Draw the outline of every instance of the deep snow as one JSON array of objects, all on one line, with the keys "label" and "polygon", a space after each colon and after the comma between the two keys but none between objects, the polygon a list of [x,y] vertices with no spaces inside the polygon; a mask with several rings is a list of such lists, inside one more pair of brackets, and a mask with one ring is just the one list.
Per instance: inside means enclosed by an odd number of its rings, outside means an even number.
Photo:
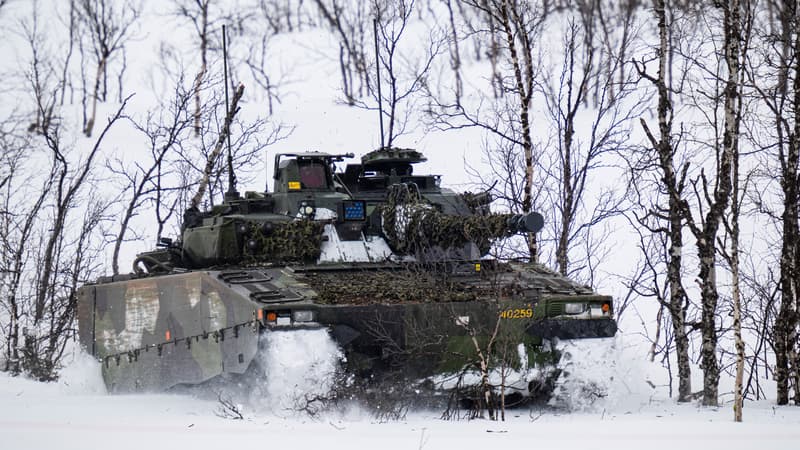
[{"label": "deep snow", "polygon": [[[279,333],[262,354],[262,367],[272,383],[261,380],[241,408],[243,421],[220,417],[221,403],[198,392],[177,394],[106,395],[98,364],[86,355],[78,355],[64,371],[60,382],[45,384],[0,374],[0,449],[127,449],[176,448],[197,450],[250,447],[279,447],[339,449],[367,448],[394,449],[483,449],[504,446],[543,449],[584,449],[588,448],[647,449],[701,448],[706,449],[797,449],[800,441],[800,407],[775,407],[769,402],[748,402],[745,406],[745,423],[733,423],[730,407],[703,408],[693,404],[678,405],[666,397],[662,389],[652,389],[646,382],[647,363],[633,363],[628,371],[600,361],[610,356],[600,351],[600,342],[581,347],[588,353],[599,353],[598,358],[581,357],[584,365],[573,372],[615,378],[606,382],[608,397],[577,405],[578,413],[556,408],[521,409],[508,411],[506,422],[479,420],[444,421],[439,418],[441,411],[413,411],[402,420],[381,422],[357,407],[328,412],[313,417],[293,409],[292,400],[297,393],[324,388],[324,374],[328,374],[339,351],[318,332]],[[591,358],[595,367],[585,366]]]}]

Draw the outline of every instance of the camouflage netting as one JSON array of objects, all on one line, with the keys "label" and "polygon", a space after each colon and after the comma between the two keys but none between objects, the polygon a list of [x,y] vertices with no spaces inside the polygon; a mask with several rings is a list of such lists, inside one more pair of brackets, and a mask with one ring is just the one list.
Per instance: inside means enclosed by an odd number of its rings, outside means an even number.
[{"label": "camouflage netting", "polygon": [[319,272],[309,274],[303,277],[303,281],[309,284],[318,294],[316,301],[323,304],[343,304],[356,305],[412,303],[461,302],[481,300],[485,301],[498,298],[498,291],[488,283],[467,283],[448,279],[440,275],[423,271],[406,270],[402,271],[381,271]]},{"label": "camouflage netting", "polygon": [[431,205],[424,202],[412,185],[396,185],[390,190],[386,203],[381,210],[384,232],[390,245],[395,252],[402,254],[413,254],[433,248],[452,249],[461,247],[470,242],[475,243],[482,253],[487,253],[493,240],[510,235],[508,222],[512,215],[508,214],[501,214],[482,216],[451,216],[440,213]]},{"label": "camouflage netting", "polygon": [[324,224],[309,220],[296,220],[291,222],[281,223],[270,223],[264,224],[257,222],[250,222],[248,232],[244,242],[243,253],[245,263],[274,262],[301,262],[308,263],[315,262],[321,254],[321,247]]},{"label": "camouflage netting", "polygon": [[475,193],[467,191],[460,194],[462,198],[469,208],[474,214],[484,214],[489,212],[489,204],[491,203],[492,199],[488,192]]}]

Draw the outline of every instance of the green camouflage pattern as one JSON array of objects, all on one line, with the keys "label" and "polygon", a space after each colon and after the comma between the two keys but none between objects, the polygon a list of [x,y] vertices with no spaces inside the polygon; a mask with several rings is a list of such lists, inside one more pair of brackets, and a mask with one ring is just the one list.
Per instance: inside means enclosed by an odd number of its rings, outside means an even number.
[{"label": "green camouflage pattern", "polygon": [[389,369],[402,366],[407,373],[425,376],[463,366],[475,356],[473,335],[483,344],[497,326],[501,343],[525,343],[533,356],[541,339],[559,335],[579,321],[578,333],[601,336],[612,334],[616,326],[608,316],[589,320],[563,319],[563,303],[581,301],[588,309],[610,302],[610,297],[598,295],[542,267],[526,265],[480,265],[476,263],[453,268],[447,280],[420,281],[422,266],[402,265],[371,271],[354,267],[271,267],[189,272],[85,285],[79,292],[79,325],[81,341],[102,363],[103,373],[111,392],[157,391],[181,384],[197,384],[225,373],[244,373],[257,353],[260,333],[310,326],[296,322],[281,327],[266,323],[264,316],[269,311],[288,315],[297,310],[315,311],[316,319],[312,327],[327,327],[348,352],[348,367],[358,370],[377,365]]},{"label": "green camouflage pattern", "polygon": [[321,250],[323,223],[307,220],[297,220],[290,222],[277,224],[252,222],[247,222],[248,231],[244,237],[243,255],[242,262],[246,264],[269,262],[295,262],[312,263],[319,258]]},{"label": "green camouflage pattern", "polygon": [[[539,348],[544,339],[610,337],[616,332],[611,297],[600,295],[542,266],[482,259],[493,240],[517,232],[537,232],[543,221],[535,212],[524,216],[486,214],[491,199],[487,193],[464,196],[439,187],[438,176],[412,174],[411,164],[425,160],[419,153],[403,149],[384,149],[369,156],[364,164],[334,176],[330,167],[347,156],[318,153],[276,155],[276,192],[230,198],[210,211],[186,210],[181,241],[137,256],[134,274],[104,277],[78,291],[78,324],[81,344],[102,363],[104,379],[111,392],[160,391],[179,385],[202,383],[224,374],[245,374],[258,352],[260,335],[312,327],[326,329],[346,354],[347,371],[369,377],[388,372],[421,379],[445,372],[457,372],[474,363],[478,347],[492,347],[506,364],[522,365],[514,351],[522,343],[532,355],[543,355]],[[363,251],[364,259],[323,259],[323,246],[333,250]],[[325,177],[303,180],[314,169]]]},{"label": "green camouflage pattern", "polygon": [[476,244],[482,254],[487,252],[494,240],[509,236],[519,231],[511,226],[512,219],[520,216],[512,214],[468,215],[449,215],[441,213],[422,198],[419,192],[404,185],[397,185],[390,188],[385,205],[379,207],[383,225],[383,231],[392,249],[399,254],[418,254],[433,248],[438,248],[446,250],[462,247],[470,243]]},{"label": "green camouflage pattern", "polygon": [[184,233],[184,257],[195,267],[205,267],[232,263],[247,264],[270,262],[300,262],[309,263],[315,261],[319,257],[322,238],[323,224],[306,219],[271,221],[249,220],[237,217],[230,217],[220,221],[212,220],[210,224],[187,229]]}]

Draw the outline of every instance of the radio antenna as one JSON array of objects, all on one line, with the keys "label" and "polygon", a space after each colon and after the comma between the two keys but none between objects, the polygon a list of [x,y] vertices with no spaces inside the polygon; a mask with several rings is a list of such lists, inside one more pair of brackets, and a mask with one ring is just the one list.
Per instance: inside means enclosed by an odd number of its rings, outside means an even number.
[{"label": "radio antenna", "polygon": [[384,137],[383,112],[382,107],[381,82],[380,75],[380,57],[378,41],[378,30],[377,19],[373,19],[373,24],[374,38],[376,61],[377,89],[377,94],[381,140],[381,144],[380,148],[383,148],[385,140]]},{"label": "radio antenna", "polygon": [[[227,137],[227,151],[228,185],[228,190],[225,194],[226,199],[236,199],[240,196],[236,190],[236,179],[233,167],[230,134],[230,130],[228,130]],[[228,68],[226,26],[222,24],[223,44],[223,54],[225,94],[226,117],[230,117],[231,113],[229,101],[228,86]]]}]

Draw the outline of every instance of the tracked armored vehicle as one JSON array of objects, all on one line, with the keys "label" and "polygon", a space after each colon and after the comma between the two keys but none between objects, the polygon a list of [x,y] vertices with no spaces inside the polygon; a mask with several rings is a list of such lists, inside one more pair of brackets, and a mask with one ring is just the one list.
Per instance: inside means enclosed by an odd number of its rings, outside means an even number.
[{"label": "tracked armored vehicle", "polygon": [[475,354],[490,338],[524,345],[532,362],[543,339],[612,337],[616,332],[612,300],[534,263],[495,260],[487,256],[494,241],[519,233],[536,233],[543,227],[542,215],[490,214],[488,193],[460,194],[440,186],[440,176],[415,174],[412,169],[426,158],[412,149],[381,148],[336,172],[336,164],[354,156],[319,153],[280,154],[275,156],[273,193],[227,194],[224,202],[205,212],[193,207],[186,211],[180,241],[163,240],[158,249],[137,256],[132,274],[104,277],[80,289],[78,296],[79,335],[83,347],[102,362],[103,376],[111,392],[162,390],[178,385],[202,383],[225,374],[244,374],[258,353],[260,334],[310,328],[326,328],[345,353],[347,372],[378,380],[383,373],[399,373],[417,379],[461,371],[475,362]]}]

